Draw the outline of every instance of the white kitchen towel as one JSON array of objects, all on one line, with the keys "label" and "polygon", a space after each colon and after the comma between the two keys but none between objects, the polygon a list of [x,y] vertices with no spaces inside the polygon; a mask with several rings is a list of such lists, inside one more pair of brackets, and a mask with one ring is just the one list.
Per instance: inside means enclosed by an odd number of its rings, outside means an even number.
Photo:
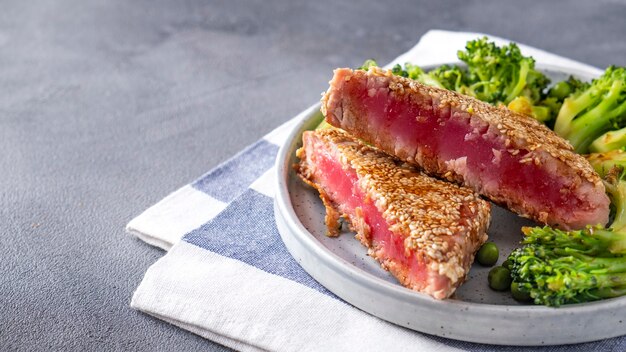
[{"label": "white kitchen towel", "polygon": [[[209,172],[194,182],[179,189],[131,221],[127,226],[128,232],[151,244],[170,251],[150,267],[131,300],[132,307],[202,336],[238,350],[316,351],[391,350],[441,351],[462,350],[503,350],[493,346],[468,343],[422,334],[388,323],[359,310],[341,300],[310,277],[289,254],[283,244],[274,223],[273,210],[273,166],[276,153],[290,131],[313,108],[309,108],[237,155]],[[416,46],[389,64],[409,62],[425,65],[456,61],[456,53],[468,41],[483,34],[433,30],[425,34]],[[533,56],[539,64],[564,66],[571,69],[594,70],[601,75],[600,70],[520,44],[524,54]],[[591,349],[596,350],[626,350],[626,337],[575,346],[552,346],[549,350]],[[492,40],[505,45],[507,40],[489,36]]]}]

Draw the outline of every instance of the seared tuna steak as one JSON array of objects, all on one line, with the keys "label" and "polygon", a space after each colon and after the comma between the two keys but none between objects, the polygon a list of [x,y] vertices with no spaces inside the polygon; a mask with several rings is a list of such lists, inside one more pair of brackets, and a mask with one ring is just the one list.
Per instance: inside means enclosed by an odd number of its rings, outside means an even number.
[{"label": "seared tuna steak", "polygon": [[303,147],[296,152],[301,161],[297,166],[297,172],[303,180],[317,189],[327,210],[326,222],[330,235],[338,234],[338,221],[341,216],[348,222],[359,240],[369,248],[368,254],[376,259],[404,286],[430,295],[438,299],[449,297],[464,280],[471,266],[475,253],[487,238],[486,232],[490,219],[490,204],[470,189],[429,177],[414,167],[354,139],[342,131],[335,129],[317,130],[303,133]]},{"label": "seared tuna steak", "polygon": [[404,161],[421,166],[427,173],[466,185],[483,195],[517,213],[540,222],[566,229],[582,228],[586,225],[607,224],[609,212],[609,201],[600,178],[583,157],[575,153],[570,144],[533,118],[512,112],[451,91],[425,86],[413,80],[393,75],[388,71],[373,66],[369,71],[344,69],[337,69],[326,93],[322,99],[322,110],[328,122]]}]

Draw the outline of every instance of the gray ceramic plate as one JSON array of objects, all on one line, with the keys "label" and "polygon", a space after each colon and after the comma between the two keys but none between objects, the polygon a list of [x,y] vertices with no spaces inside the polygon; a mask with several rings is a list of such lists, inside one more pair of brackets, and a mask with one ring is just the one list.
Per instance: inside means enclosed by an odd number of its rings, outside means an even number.
[{"label": "gray ceramic plate", "polygon": [[[420,332],[461,340],[481,343],[511,345],[534,345],[567,344],[597,340],[626,334],[626,297],[557,308],[519,304],[507,294],[489,290],[487,283],[488,269],[475,264],[471,269],[468,281],[458,289],[453,298],[441,301],[403,287],[371,257],[367,256],[365,248],[348,232],[334,239],[325,236],[324,209],[316,191],[303,184],[293,172],[292,165],[296,162],[295,151],[301,144],[301,132],[314,128],[323,119],[318,105],[309,109],[280,150],[276,161],[277,177],[275,204],[275,218],[281,236],[288,250],[309,274],[335,294],[356,307],[385,320]],[[490,240],[496,242],[502,253],[498,265],[516,247],[521,237],[520,227],[532,223],[494,205],[492,213],[492,222],[488,232]],[[592,73],[566,71],[560,68],[543,66],[542,70],[555,81],[572,74],[583,79],[592,79]]]}]

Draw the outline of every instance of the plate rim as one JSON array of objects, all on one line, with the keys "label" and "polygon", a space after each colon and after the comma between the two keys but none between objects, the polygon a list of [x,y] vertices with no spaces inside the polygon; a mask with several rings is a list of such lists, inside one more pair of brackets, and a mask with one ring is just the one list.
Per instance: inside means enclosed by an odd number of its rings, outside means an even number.
[{"label": "plate rim", "polygon": [[[567,334],[570,338],[565,341],[557,336],[550,339],[545,335],[543,339],[534,341],[527,335],[523,340],[507,338],[502,339],[501,331],[496,335],[465,334],[451,335],[449,331],[443,334],[435,327],[426,331],[400,321],[395,321],[372,312],[370,308],[355,304],[349,294],[339,293],[315,272],[314,268],[308,267],[299,256],[303,253],[293,253],[307,249],[314,256],[342,276],[365,288],[375,289],[396,300],[413,305],[418,305],[427,310],[442,312],[446,314],[461,311],[472,311],[468,314],[484,318],[505,312],[509,315],[523,316],[532,315],[532,320],[555,319],[566,319],[572,315],[598,315],[622,310],[626,317],[626,297],[622,297],[586,303],[568,305],[557,308],[535,305],[503,305],[484,303],[466,302],[452,299],[437,300],[425,294],[408,289],[398,284],[388,282],[356,267],[321,244],[306,228],[299,219],[293,207],[289,192],[289,175],[293,172],[291,160],[299,141],[302,132],[316,125],[322,117],[320,111],[320,102],[301,112],[299,119],[279,149],[275,164],[275,193],[274,200],[275,216],[281,237],[291,255],[295,257],[300,265],[318,282],[345,301],[369,313],[395,324],[414,330],[448,338],[478,343],[527,346],[569,344],[594,341],[626,334],[626,324],[622,325],[622,330],[601,330],[605,333],[588,336],[581,334]],[[556,71],[581,77],[592,78],[597,76],[595,72],[556,65],[536,64],[537,69]],[[301,242],[302,248],[296,249],[292,239]],[[438,65],[423,66],[426,71]]]}]

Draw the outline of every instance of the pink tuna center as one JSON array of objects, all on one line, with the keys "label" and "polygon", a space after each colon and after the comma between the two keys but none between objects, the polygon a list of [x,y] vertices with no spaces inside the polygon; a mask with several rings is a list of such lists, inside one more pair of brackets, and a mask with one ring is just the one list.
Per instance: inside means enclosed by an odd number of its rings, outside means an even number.
[{"label": "pink tuna center", "polygon": [[[475,128],[470,123],[469,114],[454,113],[450,116],[438,116],[430,109],[418,109],[416,102],[411,102],[408,95],[403,99],[391,98],[388,89],[369,90],[361,85],[347,82],[349,94],[344,96],[351,100],[351,106],[359,113],[370,117],[364,119],[372,124],[368,130],[377,131],[377,138],[394,141],[396,150],[412,156],[418,147],[425,156],[432,158],[436,157],[440,162],[456,162],[454,168],[457,173],[463,176],[466,183],[475,188],[480,185],[484,188],[476,191],[498,192],[512,195],[527,194],[527,202],[549,209],[584,210],[586,203],[561,189],[567,189],[561,178],[534,164],[534,160],[524,163],[519,162],[529,152],[521,149],[516,156],[508,152],[501,138],[487,132],[487,128]],[[423,106],[431,106],[430,102]]]},{"label": "pink tuna center", "polygon": [[[322,151],[317,145],[318,152],[316,161],[317,169],[316,176],[320,178],[320,183],[326,185],[325,191],[336,204],[340,204],[340,211],[349,214],[352,220],[356,219],[356,208],[360,208],[362,219],[369,227],[370,232],[371,246],[376,252],[376,259],[384,262],[389,260],[395,263],[401,271],[393,274],[407,277],[405,284],[411,286],[424,287],[428,280],[428,274],[426,266],[423,260],[411,251],[405,251],[403,236],[389,230],[389,225],[375,205],[370,199],[365,197],[363,192],[358,185],[358,177],[353,169],[344,169],[330,156],[326,150]],[[436,288],[447,286],[449,281],[445,276],[430,278],[430,284]]]}]

